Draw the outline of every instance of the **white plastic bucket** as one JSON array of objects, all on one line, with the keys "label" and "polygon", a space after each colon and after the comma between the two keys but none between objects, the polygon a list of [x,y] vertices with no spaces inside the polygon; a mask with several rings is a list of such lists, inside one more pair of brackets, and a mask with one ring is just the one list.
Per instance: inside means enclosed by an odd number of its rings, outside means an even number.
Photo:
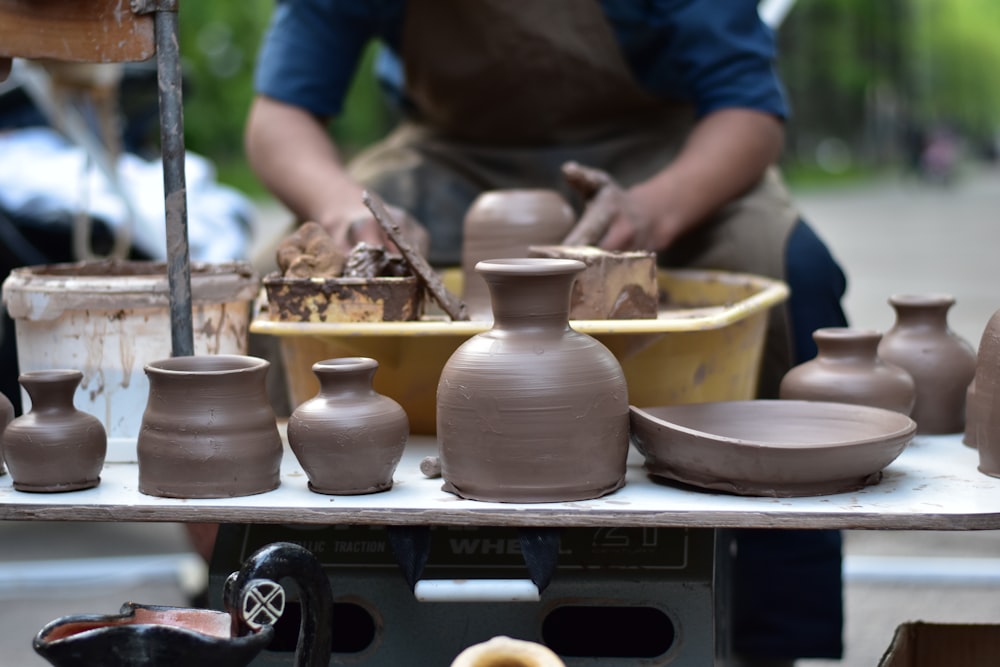
[{"label": "white plastic bucket", "polygon": [[[165,263],[112,260],[15,268],[3,283],[2,297],[8,313],[14,318],[19,372],[57,368],[79,369],[84,376],[75,396],[76,407],[101,419],[111,439],[133,440],[138,436],[150,388],[143,368],[147,363],[172,356],[168,282]],[[259,278],[247,262],[191,265],[191,284],[195,354],[247,354],[250,307],[259,289]],[[30,399],[22,389],[23,412],[30,410]]]}]

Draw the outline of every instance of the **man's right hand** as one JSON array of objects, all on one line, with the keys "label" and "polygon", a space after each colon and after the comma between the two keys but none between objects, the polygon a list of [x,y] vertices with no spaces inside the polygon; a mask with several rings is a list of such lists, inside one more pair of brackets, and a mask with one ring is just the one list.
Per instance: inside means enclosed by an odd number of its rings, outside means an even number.
[{"label": "man's right hand", "polygon": [[[332,236],[339,250],[346,254],[357,244],[362,242],[385,247],[391,252],[398,252],[398,248],[394,245],[368,209],[359,199],[359,206],[349,206],[333,220],[322,220],[318,221]],[[427,257],[430,245],[430,238],[426,228],[407,212],[399,207],[387,205],[388,212],[399,226],[405,238],[423,257]]]}]

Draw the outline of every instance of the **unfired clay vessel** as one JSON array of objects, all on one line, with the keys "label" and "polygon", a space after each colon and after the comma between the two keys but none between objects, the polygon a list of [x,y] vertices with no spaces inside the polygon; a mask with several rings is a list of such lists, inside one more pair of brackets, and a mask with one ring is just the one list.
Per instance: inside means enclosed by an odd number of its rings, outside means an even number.
[{"label": "unfired clay vessel", "polygon": [[186,498],[213,498],[243,496],[269,491],[278,487],[282,445],[274,412],[267,398],[265,383],[269,361],[239,354],[176,357],[153,362],[144,367],[150,383],[149,396],[137,442],[140,492],[156,496]]},{"label": "unfired clay vessel", "polygon": [[491,288],[493,327],[464,342],[445,363],[437,389],[437,429],[444,489],[468,499],[507,502],[549,502],[595,498],[623,486],[628,445],[628,406],[626,380],[619,362],[603,344],[567,325],[571,284],[584,265],[575,259],[511,259],[480,262],[476,267]]},{"label": "unfired clay vessel", "polygon": [[462,264],[463,274],[462,297],[473,319],[488,319],[491,312],[489,289],[475,268],[479,261],[501,258],[514,258],[527,257],[529,245],[552,245],[560,243],[575,225],[573,209],[557,191],[542,189],[510,189],[484,192],[475,199],[466,214],[463,226]]},{"label": "unfired clay vessel", "polygon": [[900,367],[886,363],[877,355],[877,348],[882,336],[878,331],[839,327],[817,329],[812,336],[817,345],[817,356],[789,370],[783,378],[780,387],[780,399],[839,402],[878,407],[909,415],[915,402],[915,385],[911,376]]},{"label": "unfired clay vessel", "polygon": [[896,320],[891,329],[884,334],[877,353],[885,361],[903,368],[912,376],[916,387],[916,401],[910,416],[916,421],[919,433],[928,434],[960,433],[964,431],[966,392],[975,375],[976,353],[970,344],[950,330],[946,315],[955,302],[954,297],[944,294],[918,294],[914,295],[894,295],[889,300],[896,313]]},{"label": "unfired clay vessel", "polygon": [[[2,438],[3,432],[6,427],[15,417],[15,411],[13,405],[10,401],[4,394],[0,393],[0,438]],[[0,456],[0,475],[5,474],[6,471],[4,467],[2,456]]]},{"label": "unfired clay vessel", "polygon": [[974,390],[969,392],[969,421],[967,425],[965,443],[979,450],[979,471],[991,476],[1000,477],[1000,311],[996,311],[988,322],[980,341],[974,381]]},{"label": "unfired clay vessel", "polygon": [[372,382],[379,365],[375,359],[361,357],[332,359],[318,362],[311,367],[320,384],[319,394],[295,408],[289,419],[287,433],[289,445],[308,476],[310,489],[323,494],[351,495],[373,493],[391,489],[393,482],[393,474],[402,456],[409,433],[408,417],[397,401],[373,391]]},{"label": "unfired clay vessel", "polygon": [[24,372],[18,379],[31,399],[31,409],[25,414],[11,421],[2,432],[3,455],[12,478],[13,487],[19,491],[40,492],[60,492],[90,488],[98,485],[107,450],[107,435],[102,422],[94,416],[76,409],[74,405],[74,393],[83,376],[81,371],[69,369]]}]

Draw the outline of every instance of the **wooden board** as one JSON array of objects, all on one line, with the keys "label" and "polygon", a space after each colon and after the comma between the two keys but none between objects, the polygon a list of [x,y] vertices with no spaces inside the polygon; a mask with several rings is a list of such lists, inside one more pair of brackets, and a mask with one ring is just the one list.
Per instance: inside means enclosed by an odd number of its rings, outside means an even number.
[{"label": "wooden board", "polygon": [[[760,498],[735,496],[652,482],[641,467],[641,458],[632,451],[625,488],[599,499],[564,503],[508,504],[463,500],[441,490],[441,479],[428,479],[418,470],[422,459],[436,450],[433,438],[414,436],[394,477],[396,485],[388,492],[359,496],[327,496],[309,492],[304,473],[289,449],[284,454],[280,488],[267,493],[239,498],[201,500],[163,499],[138,493],[138,469],[135,463],[106,463],[98,488],[58,494],[36,494],[13,491],[9,474],[0,477],[0,520],[138,521],[382,525],[439,525],[603,527],[811,528],[915,530],[1000,530],[1000,480],[977,472],[978,453],[962,444],[960,435],[946,436],[918,436],[902,455],[887,468],[882,482],[857,492],[809,498]],[[127,450],[113,452],[113,458],[128,458]]]},{"label": "wooden board", "polygon": [[132,12],[129,0],[0,0],[0,56],[101,63],[148,60],[156,53],[153,15],[137,15]]}]

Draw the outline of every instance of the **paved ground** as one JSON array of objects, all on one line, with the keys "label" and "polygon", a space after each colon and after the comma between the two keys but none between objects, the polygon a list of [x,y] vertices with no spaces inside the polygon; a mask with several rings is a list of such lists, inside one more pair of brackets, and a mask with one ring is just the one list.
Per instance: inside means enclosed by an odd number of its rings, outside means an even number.
[{"label": "paved ground", "polygon": [[[850,286],[846,304],[853,325],[885,330],[892,324],[892,312],[885,299],[894,292],[931,290],[950,292],[958,298],[950,320],[955,331],[976,345],[987,320],[1000,306],[1000,266],[994,255],[1000,244],[1000,172],[980,172],[947,190],[900,182],[844,190],[797,193],[805,213],[849,272]],[[72,613],[111,612],[127,598],[162,604],[186,604],[188,591],[196,589],[203,572],[190,552],[182,528],[173,524],[0,523],[0,618],[0,666],[46,665],[30,648],[31,637],[49,620]],[[853,531],[846,534],[846,654],[843,661],[800,661],[800,667],[875,667],[897,624],[909,620],[1000,623],[1000,532],[938,533]]]}]

